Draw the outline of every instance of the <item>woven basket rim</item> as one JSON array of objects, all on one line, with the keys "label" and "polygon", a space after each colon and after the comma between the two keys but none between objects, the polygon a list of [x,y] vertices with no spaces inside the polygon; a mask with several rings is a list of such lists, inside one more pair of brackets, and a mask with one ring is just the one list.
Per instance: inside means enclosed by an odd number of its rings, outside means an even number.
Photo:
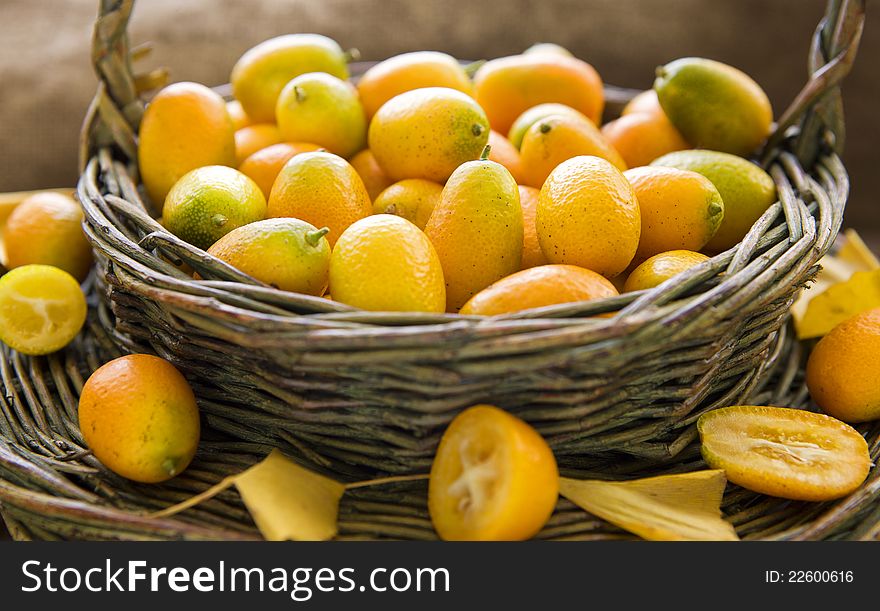
[{"label": "woven basket rim", "polygon": [[[160,288],[154,298],[174,300],[174,295],[191,295],[194,307],[218,300],[230,306],[227,311],[217,311],[218,316],[226,314],[259,334],[261,321],[266,322],[269,332],[277,332],[277,325],[299,326],[307,316],[310,324],[325,327],[327,336],[344,330],[353,342],[359,336],[375,339],[400,337],[401,333],[450,334],[457,328],[478,330],[477,335],[497,333],[588,327],[598,332],[679,320],[690,304],[736,293],[785,253],[772,247],[786,241],[794,248],[798,247],[811,268],[831,246],[842,222],[842,210],[833,211],[830,219],[816,227],[813,216],[822,191],[836,194],[834,207],[846,201],[849,185],[843,164],[834,152],[820,157],[818,168],[823,179],[822,185],[801,168],[793,154],[782,151],[770,168],[781,197],[758,221],[741,243],[708,259],[652,289],[626,293],[614,297],[547,306],[489,317],[444,313],[369,312],[322,298],[283,291],[260,283],[196,247],[183,243],[149,218],[145,212],[113,194],[104,198],[97,183],[99,159],[91,159],[76,190],[89,222],[85,226],[86,235],[96,250],[123,252],[115,262],[140,275],[146,286]],[[129,250],[159,247],[193,267],[207,280],[194,280],[158,256],[149,258],[154,268],[124,256]],[[119,230],[118,213],[123,213],[138,226],[151,229],[146,237],[136,240]],[[798,193],[806,193],[813,201],[797,210]],[[709,291],[694,294],[694,288],[715,279]],[[782,274],[788,270],[781,264],[774,269]],[[111,235],[116,244],[105,244]]]}]

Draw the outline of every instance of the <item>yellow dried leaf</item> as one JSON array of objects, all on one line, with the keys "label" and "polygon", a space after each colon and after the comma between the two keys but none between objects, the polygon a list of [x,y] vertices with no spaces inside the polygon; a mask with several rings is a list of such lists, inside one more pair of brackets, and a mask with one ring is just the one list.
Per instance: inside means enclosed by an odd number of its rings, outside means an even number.
[{"label": "yellow dried leaf", "polygon": [[150,513],[147,516],[156,519],[169,517],[196,506],[201,503],[210,499],[234,485],[236,476],[228,476],[210,488],[183,501],[161,510]]},{"label": "yellow dried leaf", "polygon": [[338,531],[337,522],[339,502],[345,489],[343,484],[304,468],[283,456],[278,450],[273,450],[264,460],[236,477],[235,485],[262,535],[268,540],[274,541],[289,540],[325,540],[333,538]]},{"label": "yellow dried leaf", "polygon": [[798,338],[805,339],[824,336],[843,321],[863,311],[880,307],[880,269],[872,271],[855,272],[849,280],[834,284],[810,300],[802,318],[797,323]]},{"label": "yellow dried leaf", "polygon": [[855,269],[845,264],[827,256],[820,261],[822,268],[812,284],[807,288],[803,288],[791,308],[792,317],[798,330],[811,300],[836,284],[847,281],[856,271],[865,271],[859,269]]},{"label": "yellow dried leaf", "polygon": [[860,267],[865,271],[880,269],[880,261],[873,252],[869,249],[860,236],[854,229],[846,229],[843,234],[844,238],[842,245],[835,255],[840,261],[847,262]]},{"label": "yellow dried leaf", "polygon": [[680,541],[719,540],[739,540],[732,525],[722,518],[720,506],[726,482],[724,470],[705,470],[689,473],[654,477],[624,482],[614,482],[560,478],[560,494],[590,513],[648,540]]},{"label": "yellow dried leaf", "polygon": [[800,340],[811,337],[816,337],[813,330],[804,331],[802,325],[805,316],[810,302],[836,284],[849,281],[856,272],[872,271],[880,268],[880,263],[877,258],[868,248],[855,230],[849,229],[839,236],[840,247],[834,255],[829,254],[824,256],[819,262],[821,268],[812,285],[809,289],[803,289],[791,309]]},{"label": "yellow dried leaf", "polygon": [[154,518],[164,518],[175,515],[210,499],[232,486],[236,486],[246,506],[260,531],[266,540],[328,540],[337,534],[338,507],[344,490],[391,483],[429,479],[427,474],[389,477],[344,484],[308,470],[283,456],[279,450],[273,450],[265,459],[241,473],[227,477],[208,489],[181,502],[150,514]]}]

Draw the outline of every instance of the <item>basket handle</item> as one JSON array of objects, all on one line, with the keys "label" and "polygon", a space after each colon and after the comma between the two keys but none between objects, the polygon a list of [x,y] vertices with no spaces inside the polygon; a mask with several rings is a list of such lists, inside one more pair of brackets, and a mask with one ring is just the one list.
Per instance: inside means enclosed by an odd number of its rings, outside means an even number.
[{"label": "basket handle", "polygon": [[[773,149],[797,126],[794,150],[805,167],[810,167],[824,145],[842,152],[845,137],[843,107],[839,85],[853,65],[864,26],[866,0],[828,0],[826,12],[814,35],[809,60],[809,80],[780,118],[765,150]],[[92,62],[99,80],[99,88],[85,118],[80,141],[80,170],[84,168],[89,158],[98,148],[115,144],[130,160],[136,159],[137,141],[136,135],[144,110],[144,104],[138,95],[131,63],[127,29],[135,0],[100,0],[99,14],[94,29],[92,43]],[[824,133],[829,135],[830,141],[820,137]]]},{"label": "basket handle", "polygon": [[844,114],[840,87],[840,83],[852,68],[864,28],[866,0],[828,0],[825,15],[814,33],[808,62],[809,80],[782,115],[764,150],[771,150],[788,135],[795,134],[793,149],[804,167],[811,167],[824,146],[838,153],[843,151],[845,136]]},{"label": "basket handle", "polygon": [[99,11],[92,35],[92,63],[99,81],[98,90],[88,109],[82,128],[80,138],[79,164],[81,174],[89,158],[101,147],[115,145],[131,160],[136,160],[137,140],[136,135],[145,107],[137,92],[129,47],[127,28],[135,0],[100,0]]}]

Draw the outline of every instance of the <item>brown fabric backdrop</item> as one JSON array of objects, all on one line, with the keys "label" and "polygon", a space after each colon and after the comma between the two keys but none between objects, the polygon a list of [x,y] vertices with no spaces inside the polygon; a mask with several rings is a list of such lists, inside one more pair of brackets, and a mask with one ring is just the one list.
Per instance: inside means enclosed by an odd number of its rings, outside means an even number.
[{"label": "brown fabric backdrop", "polygon": [[[157,51],[149,63],[172,67],[174,80],[197,80],[211,85],[224,82],[235,59],[250,46],[272,35],[300,31],[320,32],[336,38],[345,47],[359,47],[365,59],[380,59],[399,52],[424,48],[443,50],[468,59],[512,54],[537,41],[556,41],[595,65],[607,82],[634,87],[650,87],[654,66],[681,55],[701,55],[731,63],[749,72],[767,89],[778,114],[803,84],[809,40],[825,6],[822,0],[320,0],[141,0],[134,11],[132,42],[154,41]],[[74,181],[78,125],[96,84],[89,64],[89,39],[98,0],[0,0],[0,191],[71,185]],[[848,216],[849,224],[880,226],[873,195],[880,187],[875,143],[880,141],[880,122],[876,108],[880,90],[876,62],[880,55],[880,13],[870,14],[860,59],[844,90],[850,136],[846,158],[853,176],[854,194]]]}]

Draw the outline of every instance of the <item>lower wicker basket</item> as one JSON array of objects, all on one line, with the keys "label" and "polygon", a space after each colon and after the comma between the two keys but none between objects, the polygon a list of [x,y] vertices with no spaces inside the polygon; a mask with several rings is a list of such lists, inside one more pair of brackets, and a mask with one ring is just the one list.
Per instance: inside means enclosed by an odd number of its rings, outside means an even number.
[{"label": "lower wicker basket", "polygon": [[[67,350],[46,357],[30,358],[3,347],[0,362],[0,514],[14,539],[164,540],[173,539],[223,540],[254,539],[261,537],[234,488],[171,519],[151,519],[146,514],[184,500],[260,460],[272,447],[233,439],[208,427],[195,462],[183,475],[163,485],[141,485],[126,481],[105,469],[84,447],[76,416],[78,395],[87,376],[102,363],[120,354],[101,321],[109,314],[100,306],[93,308],[85,331]],[[863,487],[848,497],[831,503],[811,504],[769,498],[730,485],[722,508],[744,539],[802,540],[825,539],[880,540],[880,467],[874,467]],[[427,513],[425,480],[352,489],[342,497],[339,539],[390,539],[423,540],[436,538]],[[801,346],[787,328],[776,348],[778,357],[770,379],[749,398],[756,403],[806,406],[809,400],[803,384]],[[662,462],[648,460],[623,463],[597,459],[564,473],[571,476],[623,478],[704,468],[696,441],[691,443],[673,460]],[[551,520],[537,537],[550,540],[633,539],[631,535],[587,513],[565,500],[560,501]],[[880,423],[861,430],[868,438],[874,463],[880,462]]]}]

